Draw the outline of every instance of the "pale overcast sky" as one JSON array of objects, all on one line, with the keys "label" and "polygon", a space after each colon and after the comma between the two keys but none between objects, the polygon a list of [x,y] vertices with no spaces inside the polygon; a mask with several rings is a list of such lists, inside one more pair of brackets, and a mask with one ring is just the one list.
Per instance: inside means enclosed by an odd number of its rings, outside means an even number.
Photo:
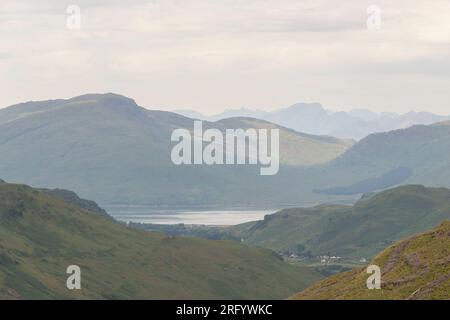
[{"label": "pale overcast sky", "polygon": [[[133,98],[142,106],[169,110],[187,107],[210,115],[226,108],[245,107],[271,110],[300,102],[320,102],[330,109],[341,110],[368,108],[374,111],[398,111],[421,110],[450,115],[450,0],[392,0],[388,1],[334,0],[167,0],[160,1],[127,0],[0,0],[0,108],[23,101],[63,98],[94,92],[116,92]],[[67,29],[67,6],[74,4],[81,8],[81,30]],[[382,9],[380,30],[369,30],[367,9],[372,4]]]}]

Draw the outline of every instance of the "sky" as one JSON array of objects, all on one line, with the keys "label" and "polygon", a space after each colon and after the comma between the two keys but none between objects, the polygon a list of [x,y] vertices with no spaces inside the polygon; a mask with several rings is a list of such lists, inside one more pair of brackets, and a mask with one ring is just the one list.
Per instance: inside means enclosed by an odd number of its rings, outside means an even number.
[{"label": "sky", "polygon": [[[389,0],[333,0],[156,0],[152,1],[136,0],[0,0],[0,108],[23,101],[68,98],[87,93],[113,92],[132,97],[141,106],[162,110],[191,109],[207,114],[214,114],[229,108],[245,107],[270,111],[299,102],[319,102],[332,111],[365,108],[378,112],[386,111],[405,112],[412,110],[450,115],[450,0]],[[81,10],[79,18],[72,5]]]}]

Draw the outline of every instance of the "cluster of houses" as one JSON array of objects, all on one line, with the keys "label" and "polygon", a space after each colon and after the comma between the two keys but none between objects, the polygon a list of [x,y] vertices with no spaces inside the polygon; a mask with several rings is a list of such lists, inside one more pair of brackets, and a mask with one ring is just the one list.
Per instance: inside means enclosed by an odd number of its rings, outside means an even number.
[{"label": "cluster of houses", "polygon": [[331,256],[325,255],[323,256],[319,256],[320,262],[323,264],[328,264],[332,263],[337,262],[342,258],[338,256]]},{"label": "cluster of houses", "polygon": [[[319,256],[315,257],[321,262],[319,263],[327,265],[334,264],[341,262],[343,258],[339,256],[327,255],[321,255],[323,256]],[[308,258],[304,256],[300,256],[294,253],[289,253],[284,255],[284,257],[291,260],[295,260],[299,261],[304,260],[308,260]],[[357,261],[361,264],[363,264],[367,263],[367,258],[361,258]]]}]

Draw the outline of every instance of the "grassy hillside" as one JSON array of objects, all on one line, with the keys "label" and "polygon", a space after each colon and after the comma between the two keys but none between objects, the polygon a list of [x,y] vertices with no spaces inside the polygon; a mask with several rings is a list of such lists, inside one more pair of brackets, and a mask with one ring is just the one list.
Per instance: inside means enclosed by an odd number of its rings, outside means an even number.
[{"label": "grassy hillside", "polygon": [[275,214],[266,216],[263,221],[252,222],[228,228],[224,230],[239,239],[243,238],[246,243],[269,248],[282,252],[293,253],[304,256],[333,255],[356,258],[363,258],[372,257],[381,250],[396,241],[409,235],[429,229],[445,219],[450,219],[450,190],[442,188],[428,188],[418,185],[410,185],[389,190],[363,198],[353,206],[329,205],[323,205],[311,208],[296,208],[282,210]]},{"label": "grassy hillside", "polygon": [[[259,166],[174,166],[169,158],[173,144],[170,138],[173,130],[179,128],[193,129],[193,120],[170,112],[148,110],[140,107],[131,99],[113,94],[90,94],[66,100],[60,100],[24,103],[0,110],[0,176],[10,182],[24,183],[38,187],[69,189],[86,198],[93,199],[100,203],[121,203],[163,205],[263,205],[273,203],[296,203],[303,191],[295,187],[303,170],[297,167],[324,163],[340,155],[350,146],[351,142],[337,139],[302,134],[281,127],[280,151],[282,164],[278,176],[260,177]],[[204,122],[204,128],[275,128],[273,124],[261,120],[236,118],[216,123]],[[286,192],[279,193],[281,186],[286,186]]]},{"label": "grassy hillside", "polygon": [[[319,276],[308,269],[298,268],[285,263],[271,251],[251,248],[231,241],[211,241],[202,239],[170,237],[159,234],[130,229],[103,216],[83,209],[44,192],[22,185],[0,184],[0,299],[42,299],[59,298],[102,299],[177,299],[284,298],[316,281]],[[82,291],[70,291],[66,289],[66,267],[74,264],[80,266],[82,271]]]},{"label": "grassy hillside", "polygon": [[446,221],[437,228],[423,234],[419,234],[395,244],[378,255],[371,264],[377,265],[381,268],[382,276],[382,286],[380,290],[367,290],[366,281],[369,276],[364,268],[347,272],[330,277],[294,296],[293,299],[408,299],[412,300],[419,299],[450,299],[450,221]]}]

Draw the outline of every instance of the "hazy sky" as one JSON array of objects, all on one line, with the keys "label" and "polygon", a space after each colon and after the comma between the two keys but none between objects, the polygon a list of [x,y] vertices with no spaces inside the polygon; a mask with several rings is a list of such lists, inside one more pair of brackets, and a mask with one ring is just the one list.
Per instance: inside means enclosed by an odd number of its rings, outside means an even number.
[{"label": "hazy sky", "polygon": [[[0,107],[23,101],[71,97],[90,92],[116,92],[132,97],[142,106],[170,110],[180,108],[189,108],[209,114],[228,108],[243,107],[271,110],[300,102],[320,102],[330,109],[347,110],[354,108],[368,108],[375,111],[398,111],[421,110],[450,115],[450,0],[397,0],[393,1],[329,0],[167,0],[163,1],[125,0],[0,0]],[[73,3],[81,8],[81,30],[67,29],[67,7]],[[367,7],[374,4],[382,10],[380,30],[367,28]]]}]

